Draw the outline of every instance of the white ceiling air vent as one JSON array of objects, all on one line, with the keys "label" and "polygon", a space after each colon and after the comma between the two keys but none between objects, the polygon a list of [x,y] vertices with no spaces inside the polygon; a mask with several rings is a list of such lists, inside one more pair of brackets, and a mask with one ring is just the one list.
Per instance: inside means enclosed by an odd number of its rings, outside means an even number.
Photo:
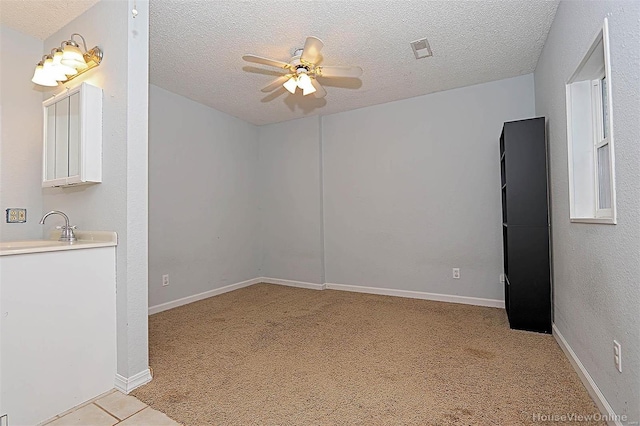
[{"label": "white ceiling air vent", "polygon": [[431,57],[433,54],[427,39],[423,38],[412,42],[410,44],[416,58],[417,59],[425,58],[427,57]]}]

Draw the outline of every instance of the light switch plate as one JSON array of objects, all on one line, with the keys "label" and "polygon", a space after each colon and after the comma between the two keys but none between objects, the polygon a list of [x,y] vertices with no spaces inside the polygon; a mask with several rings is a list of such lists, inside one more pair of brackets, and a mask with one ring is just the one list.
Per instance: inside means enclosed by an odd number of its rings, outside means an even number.
[{"label": "light switch plate", "polygon": [[621,357],[621,345],[618,341],[614,340],[614,363],[617,370],[621,373],[622,373]]},{"label": "light switch plate", "polygon": [[20,208],[7,208],[6,211],[6,223],[26,223],[26,209]]}]

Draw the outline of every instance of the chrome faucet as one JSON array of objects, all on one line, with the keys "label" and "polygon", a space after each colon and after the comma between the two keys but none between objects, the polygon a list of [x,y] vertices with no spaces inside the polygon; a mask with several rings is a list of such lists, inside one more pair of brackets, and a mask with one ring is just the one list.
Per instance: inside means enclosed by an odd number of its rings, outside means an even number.
[{"label": "chrome faucet", "polygon": [[76,226],[69,226],[69,219],[67,215],[60,211],[54,210],[45,214],[42,218],[39,223],[44,226],[45,220],[48,216],[53,214],[57,214],[62,216],[65,220],[65,226],[57,226],[56,229],[61,229],[61,234],[58,241],[69,242],[73,242],[77,240],[75,236],[74,229],[76,229]]}]

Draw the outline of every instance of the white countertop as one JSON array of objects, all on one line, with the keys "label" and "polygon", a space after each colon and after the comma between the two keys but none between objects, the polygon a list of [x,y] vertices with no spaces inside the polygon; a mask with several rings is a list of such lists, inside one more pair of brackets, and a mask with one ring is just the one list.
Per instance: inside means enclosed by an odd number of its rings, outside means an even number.
[{"label": "white countertop", "polygon": [[75,230],[77,241],[71,243],[58,241],[60,231],[52,231],[50,240],[28,240],[22,241],[0,242],[0,256],[37,253],[68,250],[89,249],[91,248],[117,246],[117,235],[115,232],[103,231],[87,231]]}]

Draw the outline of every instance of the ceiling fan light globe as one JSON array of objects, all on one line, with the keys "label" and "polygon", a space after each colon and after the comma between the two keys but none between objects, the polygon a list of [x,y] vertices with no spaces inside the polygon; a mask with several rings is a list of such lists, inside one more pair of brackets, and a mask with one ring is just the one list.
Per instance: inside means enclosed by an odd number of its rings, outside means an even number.
[{"label": "ceiling fan light globe", "polygon": [[305,73],[301,73],[298,77],[298,81],[297,83],[298,87],[304,90],[305,88],[310,86],[311,82],[309,76]]},{"label": "ceiling fan light globe", "polygon": [[311,79],[308,75],[303,73],[299,75],[298,80],[298,87],[300,87],[303,91],[303,95],[307,96],[306,95],[314,93],[316,90],[311,81]]},{"label": "ceiling fan light globe", "polygon": [[305,86],[303,89],[303,96],[308,96],[306,95],[312,94],[316,92],[316,89],[310,82],[309,86]]},{"label": "ceiling fan light globe", "polygon": [[292,94],[295,94],[296,88],[298,87],[298,83],[295,76],[292,76],[288,81],[283,84],[283,87],[287,90]]}]

